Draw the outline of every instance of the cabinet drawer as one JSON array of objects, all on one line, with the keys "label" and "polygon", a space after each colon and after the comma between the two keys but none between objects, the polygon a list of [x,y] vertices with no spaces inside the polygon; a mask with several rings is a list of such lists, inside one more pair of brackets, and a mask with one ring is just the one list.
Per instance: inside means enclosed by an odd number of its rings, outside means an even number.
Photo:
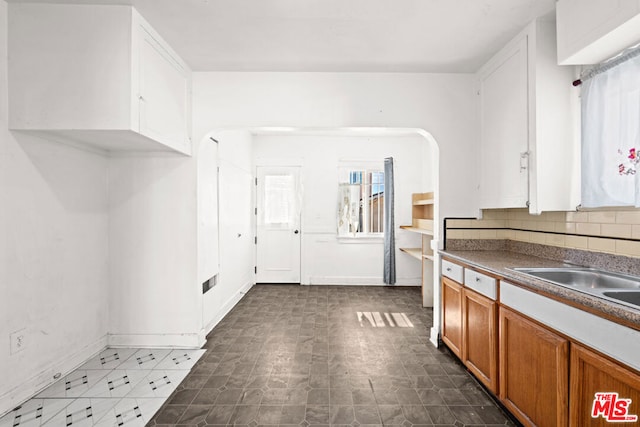
[{"label": "cabinet drawer", "polygon": [[446,260],[442,260],[442,275],[451,279],[459,283],[463,283],[464,277],[464,268],[460,265],[450,262]]},{"label": "cabinet drawer", "polygon": [[464,285],[469,288],[493,300],[496,300],[496,287],[497,283],[496,279],[481,273],[469,269],[465,269],[464,274]]}]

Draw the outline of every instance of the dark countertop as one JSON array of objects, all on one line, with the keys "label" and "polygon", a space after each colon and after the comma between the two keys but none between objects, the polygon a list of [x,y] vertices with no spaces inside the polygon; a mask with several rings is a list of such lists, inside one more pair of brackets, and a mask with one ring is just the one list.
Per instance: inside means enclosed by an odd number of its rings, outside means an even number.
[{"label": "dark countertop", "polygon": [[616,320],[640,330],[640,309],[636,309],[572,289],[555,284],[512,270],[515,267],[557,267],[570,265],[562,262],[514,252],[498,250],[443,250],[439,252],[442,256],[488,272],[506,280],[515,282],[532,291],[550,295],[562,300],[592,309],[591,311],[603,313],[611,320]]}]

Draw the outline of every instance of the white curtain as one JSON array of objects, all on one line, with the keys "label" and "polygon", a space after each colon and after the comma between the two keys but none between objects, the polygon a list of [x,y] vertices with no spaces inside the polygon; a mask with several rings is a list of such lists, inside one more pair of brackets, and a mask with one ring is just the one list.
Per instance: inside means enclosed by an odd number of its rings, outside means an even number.
[{"label": "white curtain", "polygon": [[338,199],[338,216],[337,220],[339,236],[350,236],[354,237],[359,228],[360,199],[361,199],[360,189],[361,189],[359,184],[339,184]]},{"label": "white curtain", "polygon": [[583,207],[621,206],[633,206],[640,207],[640,165],[638,156],[640,149],[640,56],[635,56],[594,76],[583,82],[581,95],[582,117],[582,199],[581,203]]}]

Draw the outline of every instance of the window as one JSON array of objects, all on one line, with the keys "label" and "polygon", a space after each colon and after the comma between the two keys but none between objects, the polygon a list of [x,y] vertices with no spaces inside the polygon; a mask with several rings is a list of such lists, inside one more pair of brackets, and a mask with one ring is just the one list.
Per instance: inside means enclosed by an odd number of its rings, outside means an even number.
[{"label": "window", "polygon": [[384,171],[377,169],[359,169],[345,168],[340,171],[340,177],[338,201],[338,235],[346,237],[382,237],[384,230]]},{"label": "window", "polygon": [[278,224],[288,224],[293,221],[295,206],[295,186],[294,177],[290,175],[266,175],[264,187],[264,223],[269,225]]}]

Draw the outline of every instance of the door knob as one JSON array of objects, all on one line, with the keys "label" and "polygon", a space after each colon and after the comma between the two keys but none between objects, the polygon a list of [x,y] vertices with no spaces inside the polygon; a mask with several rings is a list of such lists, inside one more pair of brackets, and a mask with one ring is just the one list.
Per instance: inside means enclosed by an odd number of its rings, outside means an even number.
[{"label": "door knob", "polygon": [[298,234],[299,232],[299,230],[295,230],[294,233],[294,234]]}]

